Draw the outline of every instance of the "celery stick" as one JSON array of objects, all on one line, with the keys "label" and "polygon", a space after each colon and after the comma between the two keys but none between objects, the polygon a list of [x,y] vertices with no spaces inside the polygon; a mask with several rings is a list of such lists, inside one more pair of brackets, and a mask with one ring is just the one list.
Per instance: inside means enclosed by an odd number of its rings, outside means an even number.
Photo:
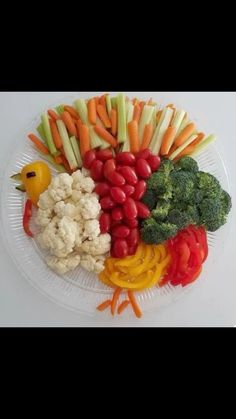
[{"label": "celery stick", "polygon": [[71,145],[75,156],[78,164],[78,166],[80,169],[83,165],[83,164],[80,151],[79,147],[78,142],[75,136],[72,136],[70,139]]},{"label": "celery stick", "polygon": [[176,134],[176,137],[182,132],[185,127],[186,129],[186,127],[190,122],[189,118],[188,117],[187,115],[183,120]]},{"label": "celery stick", "polygon": [[117,97],[111,97],[111,105],[113,109],[117,109]]},{"label": "celery stick", "polygon": [[[90,136],[91,146],[94,150],[94,148],[98,148],[102,146],[103,144],[100,138],[96,133],[94,130],[93,126],[90,126],[89,131],[90,129]],[[108,142],[107,144],[109,145]]]},{"label": "celery stick", "polygon": [[174,151],[169,158],[170,160],[174,160],[183,150],[195,140],[198,136],[197,135],[193,135],[191,136],[190,136],[188,140]]},{"label": "celery stick", "polygon": [[60,105],[56,107],[55,110],[60,116],[64,111],[64,105]]},{"label": "celery stick", "polygon": [[165,108],[163,111],[162,116],[154,134],[150,147],[153,153],[158,155],[159,154],[162,143],[163,137],[166,131],[170,124],[172,116],[173,116],[173,109],[169,108]]},{"label": "celery stick", "polygon": [[80,99],[75,101],[75,106],[84,125],[85,123],[88,127],[90,125],[88,119],[88,112],[86,102],[84,99]]},{"label": "celery stick", "polygon": [[144,131],[147,124],[151,123],[153,116],[154,111],[154,107],[149,105],[145,105],[142,112],[139,124],[139,137],[140,143],[142,142]]},{"label": "celery stick", "polygon": [[58,153],[58,152],[55,146],[51,132],[49,121],[49,119],[47,113],[44,113],[41,118],[47,142],[48,147],[51,154],[53,155],[57,155]]},{"label": "celery stick", "polygon": [[133,102],[127,102],[126,105],[126,109],[127,127],[127,138],[122,147],[122,151],[125,152],[130,151],[130,141],[128,129],[128,123],[132,121],[133,120],[134,106],[132,103]]},{"label": "celery stick", "polygon": [[58,120],[56,123],[63,143],[63,146],[66,157],[72,170],[78,168],[78,164],[70,141],[66,127],[63,121],[62,120]]},{"label": "celery stick", "polygon": [[152,116],[152,118],[151,122],[153,126],[153,132],[155,131],[157,123],[156,117],[157,111],[157,105],[153,105],[154,109]]},{"label": "celery stick", "polygon": [[43,125],[41,122],[37,128],[37,131],[44,142],[47,143],[47,141],[44,130]]},{"label": "celery stick", "polygon": [[107,111],[110,118],[111,111],[112,109],[111,98],[109,94],[107,95],[106,96],[106,103]]},{"label": "celery stick", "polygon": [[48,154],[48,155],[41,153],[38,149],[38,153],[42,156],[42,158],[48,161],[57,171],[61,173],[65,173],[66,171],[65,167],[62,165],[57,164],[51,155]]},{"label": "celery stick", "polygon": [[208,146],[210,146],[208,145],[216,140],[216,136],[212,134],[212,135],[209,136],[202,140],[202,141],[196,148],[192,154],[191,152],[191,156],[196,156],[200,153]]},{"label": "celery stick", "polygon": [[127,134],[126,117],[126,108],[125,104],[126,102],[126,98],[124,94],[119,94],[117,98],[118,119],[118,142],[121,143],[125,142],[127,138]]}]

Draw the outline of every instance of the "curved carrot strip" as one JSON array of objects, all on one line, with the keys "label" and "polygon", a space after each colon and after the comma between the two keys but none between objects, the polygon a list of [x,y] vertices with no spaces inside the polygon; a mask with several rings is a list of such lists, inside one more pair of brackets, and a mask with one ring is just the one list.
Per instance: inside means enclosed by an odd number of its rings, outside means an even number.
[{"label": "curved carrot strip", "polygon": [[38,150],[42,152],[44,154],[49,154],[49,151],[47,147],[42,143],[38,137],[33,134],[29,134],[28,137],[34,144]]},{"label": "curved carrot strip", "polygon": [[113,298],[111,304],[111,314],[114,316],[118,300],[120,295],[122,291],[122,288],[117,288],[114,293],[113,296]]},{"label": "curved carrot strip", "polygon": [[140,307],[138,305],[133,292],[132,291],[128,291],[128,296],[134,312],[136,316],[136,317],[140,318],[142,317],[142,313]]}]

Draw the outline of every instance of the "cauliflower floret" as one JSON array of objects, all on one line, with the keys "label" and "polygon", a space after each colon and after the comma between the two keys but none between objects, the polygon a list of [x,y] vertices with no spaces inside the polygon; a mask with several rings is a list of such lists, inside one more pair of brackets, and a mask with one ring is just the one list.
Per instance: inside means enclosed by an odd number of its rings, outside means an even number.
[{"label": "cauliflower floret", "polygon": [[78,208],[74,205],[70,203],[66,203],[65,205],[64,201],[60,201],[55,204],[54,209],[55,213],[59,216],[58,217],[62,218],[65,216],[69,217],[73,219],[75,218],[78,213]]},{"label": "cauliflower floret", "polygon": [[83,242],[81,248],[84,252],[89,254],[93,256],[102,255],[110,251],[111,243],[111,236],[108,234],[101,234],[101,235],[92,240],[91,241],[87,240]]},{"label": "cauliflower floret", "polygon": [[83,223],[79,222],[75,223],[77,224],[77,228],[75,242],[75,250],[79,250],[82,244],[83,238]]},{"label": "cauliflower floret", "polygon": [[81,266],[86,270],[90,272],[99,273],[102,271],[103,271],[104,267],[105,257],[103,256],[92,256],[88,254],[83,254],[81,257]]},{"label": "cauliflower floret", "polygon": [[41,227],[45,227],[51,222],[52,214],[53,216],[53,211],[52,209],[48,209],[44,210],[40,208],[39,207],[35,220],[36,224]]},{"label": "cauliflower floret", "polygon": [[54,201],[57,202],[64,200],[72,195],[72,185],[73,181],[72,177],[68,174],[67,173],[63,173],[61,174],[60,174],[54,178],[53,179],[48,189],[49,193],[49,194]]},{"label": "cauliflower floret", "polygon": [[59,258],[55,256],[51,256],[46,259],[48,266],[59,275],[62,275],[70,271],[75,269],[80,263],[80,255],[76,254],[72,254],[66,258]]},{"label": "cauliflower floret", "polygon": [[101,208],[99,201],[96,195],[94,194],[85,194],[80,200],[79,202],[81,214],[84,219],[87,220],[92,219],[96,219],[99,215]]},{"label": "cauliflower floret", "polygon": [[80,191],[90,193],[92,193],[95,187],[95,184],[92,178],[88,177],[86,178],[84,178],[79,182],[75,184],[74,189]]},{"label": "cauliflower floret", "polygon": [[48,190],[47,190],[41,194],[38,203],[38,207],[43,210],[52,209],[53,209],[55,203],[51,196],[50,195]]},{"label": "cauliflower floret", "polygon": [[87,169],[83,167],[81,171],[84,177],[89,177],[90,175],[90,171]]},{"label": "cauliflower floret", "polygon": [[84,230],[83,237],[87,239],[92,240],[99,236],[100,234],[100,225],[98,220],[86,220],[84,224]]},{"label": "cauliflower floret", "polygon": [[48,249],[52,255],[59,257],[65,257],[71,253],[74,249],[77,231],[77,223],[70,218],[65,216],[61,219],[57,216],[55,216],[42,233],[38,237],[39,243],[44,249]]},{"label": "cauliflower floret", "polygon": [[73,187],[78,183],[82,182],[81,181],[84,177],[84,176],[81,171],[82,170],[77,170],[76,172],[72,173],[71,178],[72,176],[73,182]]},{"label": "cauliflower floret", "polygon": [[72,190],[72,194],[71,198],[74,203],[76,203],[81,199],[83,195],[82,191],[79,191],[74,189]]}]

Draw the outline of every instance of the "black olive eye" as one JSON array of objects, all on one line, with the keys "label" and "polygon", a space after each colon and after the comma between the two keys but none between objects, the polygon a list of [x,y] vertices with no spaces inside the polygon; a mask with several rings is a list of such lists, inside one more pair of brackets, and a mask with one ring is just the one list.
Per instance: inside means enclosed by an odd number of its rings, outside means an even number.
[{"label": "black olive eye", "polygon": [[28,172],[26,176],[28,178],[36,177],[36,173],[34,172]]}]

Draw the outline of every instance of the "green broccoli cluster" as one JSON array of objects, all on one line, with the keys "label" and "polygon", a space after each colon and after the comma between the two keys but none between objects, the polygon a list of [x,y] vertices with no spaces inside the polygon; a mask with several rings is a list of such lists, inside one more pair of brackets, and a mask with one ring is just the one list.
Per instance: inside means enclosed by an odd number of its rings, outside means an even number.
[{"label": "green broccoli cluster", "polygon": [[142,238],[146,243],[155,244],[161,243],[176,235],[178,231],[183,229],[192,224],[204,226],[209,231],[215,231],[225,224],[232,205],[231,198],[229,194],[221,188],[219,181],[211,174],[199,171],[197,162],[189,156],[185,156],[175,163],[167,159],[163,159],[159,170],[150,177],[147,183],[147,191],[142,201],[148,206],[151,211],[151,217],[143,222],[142,229]]}]

